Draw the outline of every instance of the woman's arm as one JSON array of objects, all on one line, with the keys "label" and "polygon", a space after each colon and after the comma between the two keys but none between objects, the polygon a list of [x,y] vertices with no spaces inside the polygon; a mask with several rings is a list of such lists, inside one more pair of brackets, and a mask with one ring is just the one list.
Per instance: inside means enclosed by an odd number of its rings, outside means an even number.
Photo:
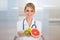
[{"label": "woman's arm", "polygon": [[45,39],[44,35],[41,35],[42,39],[42,40],[46,40]]},{"label": "woman's arm", "polygon": [[17,36],[15,35],[13,40],[16,40],[17,38]]},{"label": "woman's arm", "polygon": [[21,37],[25,36],[24,32],[22,31],[20,31],[15,35],[13,40],[15,40],[19,37]]}]

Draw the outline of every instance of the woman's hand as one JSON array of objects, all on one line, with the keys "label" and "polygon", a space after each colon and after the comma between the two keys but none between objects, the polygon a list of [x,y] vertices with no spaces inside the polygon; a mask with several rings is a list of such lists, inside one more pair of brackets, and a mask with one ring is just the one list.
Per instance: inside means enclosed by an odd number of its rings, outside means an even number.
[{"label": "woman's hand", "polygon": [[30,35],[32,34],[29,34],[25,36],[29,37],[32,36]]},{"label": "woman's hand", "polygon": [[25,35],[23,31],[19,31],[18,33],[19,37],[24,37],[25,36],[30,37],[32,35],[30,34],[26,35],[26,33]]},{"label": "woman's hand", "polygon": [[21,37],[25,36],[25,35],[23,31],[19,31],[18,33],[19,37]]}]

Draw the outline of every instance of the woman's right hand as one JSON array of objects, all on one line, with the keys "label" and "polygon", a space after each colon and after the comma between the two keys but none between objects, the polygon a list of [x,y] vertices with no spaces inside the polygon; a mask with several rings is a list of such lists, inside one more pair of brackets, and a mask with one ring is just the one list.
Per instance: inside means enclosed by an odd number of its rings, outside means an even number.
[{"label": "woman's right hand", "polygon": [[23,31],[19,31],[18,33],[19,37],[21,37],[25,36],[25,35]]},{"label": "woman's right hand", "polygon": [[19,31],[18,33],[19,37],[24,37],[25,36],[30,37],[32,35],[30,34],[26,35],[26,33],[25,35],[23,31]]}]

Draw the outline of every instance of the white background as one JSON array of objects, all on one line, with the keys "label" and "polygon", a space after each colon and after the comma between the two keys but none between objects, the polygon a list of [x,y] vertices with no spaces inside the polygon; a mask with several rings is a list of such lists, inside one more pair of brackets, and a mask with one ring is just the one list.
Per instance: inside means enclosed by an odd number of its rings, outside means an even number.
[{"label": "white background", "polygon": [[[16,24],[17,20],[22,18],[23,17],[25,16],[23,14],[25,13],[23,12],[25,4],[29,2],[33,2],[35,4],[36,8],[35,18],[38,20],[42,21],[43,25],[43,26],[42,30],[44,31],[42,31],[45,36],[46,40],[60,40],[60,30],[59,32],[60,28],[60,0],[38,0],[40,1],[34,0],[28,0],[30,1],[26,0],[0,0],[0,40],[13,40],[13,38],[15,34],[16,30]],[[19,14],[19,18],[18,16]],[[48,24],[49,24],[49,25],[48,26]]]}]

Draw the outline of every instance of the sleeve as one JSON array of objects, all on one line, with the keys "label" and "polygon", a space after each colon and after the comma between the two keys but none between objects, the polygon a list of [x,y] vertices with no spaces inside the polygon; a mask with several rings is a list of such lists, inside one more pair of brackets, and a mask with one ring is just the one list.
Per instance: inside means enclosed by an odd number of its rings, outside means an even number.
[{"label": "sleeve", "polygon": [[38,21],[37,22],[37,27],[38,29],[41,33],[42,36],[42,22]]},{"label": "sleeve", "polygon": [[17,24],[17,32],[22,31],[23,31],[23,24],[22,26],[23,22],[22,21],[18,21]]},{"label": "sleeve", "polygon": [[16,38],[17,37],[19,37],[18,33],[19,31],[23,31],[22,21],[18,21],[16,26],[17,26]]}]

